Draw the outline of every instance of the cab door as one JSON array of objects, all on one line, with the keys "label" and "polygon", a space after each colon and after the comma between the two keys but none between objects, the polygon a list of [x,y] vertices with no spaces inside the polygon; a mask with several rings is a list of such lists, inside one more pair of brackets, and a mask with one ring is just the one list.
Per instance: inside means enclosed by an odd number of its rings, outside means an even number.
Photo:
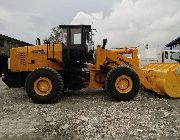
[{"label": "cab door", "polygon": [[83,41],[83,35],[82,28],[74,27],[75,28],[71,28],[70,31],[70,45],[69,43],[70,49],[70,63],[72,66],[76,66],[78,67],[82,66],[85,62],[84,50]]}]

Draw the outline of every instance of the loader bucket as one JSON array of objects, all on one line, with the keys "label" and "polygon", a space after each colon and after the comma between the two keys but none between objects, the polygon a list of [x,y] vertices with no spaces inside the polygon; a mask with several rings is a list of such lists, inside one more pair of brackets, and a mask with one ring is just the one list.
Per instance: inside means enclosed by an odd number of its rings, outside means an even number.
[{"label": "loader bucket", "polygon": [[147,80],[151,85],[152,86],[151,89],[152,90],[157,93],[160,94],[164,95],[168,95],[168,96],[176,98],[180,98],[180,64],[178,63],[172,63],[174,64],[166,63],[168,64],[162,63],[164,64],[150,64],[146,65],[143,69],[145,76],[145,77]]}]

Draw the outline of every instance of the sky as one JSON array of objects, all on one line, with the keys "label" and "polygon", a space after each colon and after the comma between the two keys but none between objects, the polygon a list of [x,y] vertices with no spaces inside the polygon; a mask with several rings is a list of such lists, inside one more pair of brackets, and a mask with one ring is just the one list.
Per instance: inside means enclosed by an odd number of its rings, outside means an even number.
[{"label": "sky", "polygon": [[36,36],[42,38],[40,39],[45,39],[50,33],[51,28],[58,25],[63,24],[91,24],[93,28],[96,28],[97,30],[94,37],[95,44],[102,44],[102,39],[107,37],[108,41],[108,47],[111,48],[127,46],[132,45],[138,46],[139,45],[148,44],[152,47],[161,47],[168,43],[172,40],[180,36],[180,0],[82,0],[22,0],[18,0],[14,1],[10,0],[0,0],[0,33],[31,43],[35,43]]},{"label": "sky", "polygon": [[104,14],[107,15],[111,12],[111,9],[113,5],[116,0],[106,0],[106,2],[104,2],[104,0],[69,0],[0,0],[0,33],[14,37],[34,44],[36,37],[40,37],[42,39],[47,37],[50,33],[51,28],[55,26],[57,26],[61,24],[71,24],[72,21],[78,12],[82,11],[86,13],[91,13],[98,12],[96,13],[103,11]]}]

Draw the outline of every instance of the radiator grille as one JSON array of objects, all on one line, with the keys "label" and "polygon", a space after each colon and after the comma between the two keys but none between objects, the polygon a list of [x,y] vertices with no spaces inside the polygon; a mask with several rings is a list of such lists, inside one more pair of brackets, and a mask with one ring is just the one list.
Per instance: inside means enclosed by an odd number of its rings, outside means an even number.
[{"label": "radiator grille", "polygon": [[26,65],[26,54],[24,53],[20,53],[20,64],[22,65]]}]

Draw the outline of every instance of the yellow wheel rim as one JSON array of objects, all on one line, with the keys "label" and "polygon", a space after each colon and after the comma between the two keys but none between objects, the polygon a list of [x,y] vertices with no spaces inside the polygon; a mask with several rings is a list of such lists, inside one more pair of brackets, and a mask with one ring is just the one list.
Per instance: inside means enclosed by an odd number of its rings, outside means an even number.
[{"label": "yellow wheel rim", "polygon": [[52,89],[52,83],[48,78],[44,77],[41,77],[37,79],[34,84],[34,89],[37,94],[41,96],[45,96],[49,94],[50,94],[50,93]]},{"label": "yellow wheel rim", "polygon": [[132,89],[133,83],[130,77],[126,76],[127,75],[123,75],[119,77],[118,77],[115,83],[115,86],[117,90],[121,93],[127,93]]}]

